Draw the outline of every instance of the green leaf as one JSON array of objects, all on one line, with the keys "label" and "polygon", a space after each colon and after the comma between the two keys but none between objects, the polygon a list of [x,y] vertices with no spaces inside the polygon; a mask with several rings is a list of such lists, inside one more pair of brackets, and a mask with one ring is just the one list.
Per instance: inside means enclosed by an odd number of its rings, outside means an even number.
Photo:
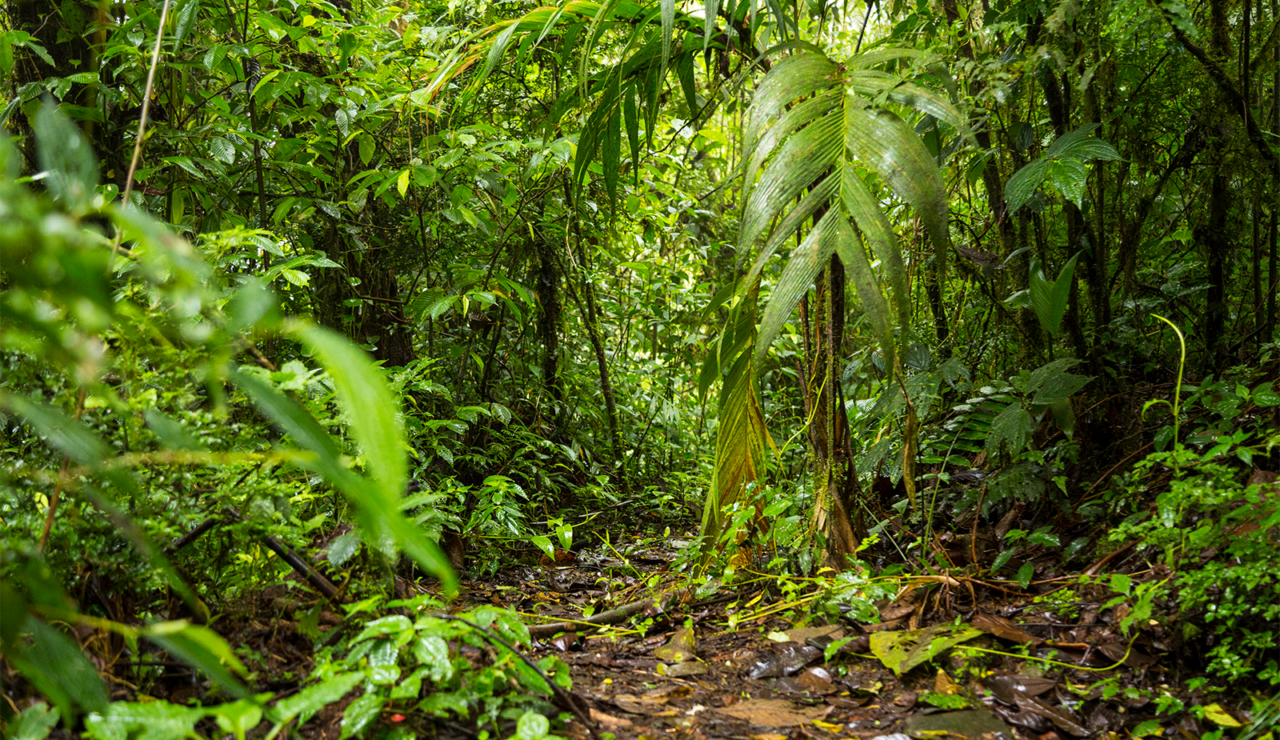
[{"label": "green leaf", "polygon": [[100,712],[89,715],[85,721],[86,736],[92,740],[120,740],[124,738],[136,738],[140,740],[173,740],[177,738],[198,737],[194,729],[196,724],[206,717],[206,709],[179,706],[162,700],[142,703],[114,702]]},{"label": "green leaf", "polygon": [[349,737],[362,735],[364,731],[370,728],[379,715],[386,701],[385,697],[372,693],[366,693],[348,705],[344,712],[341,727],[340,740],[344,740]]},{"label": "green leaf", "polygon": [[199,0],[180,0],[177,10],[176,28],[174,34],[174,53],[178,52],[182,43],[195,23],[199,12]]},{"label": "green leaf", "polygon": [[533,536],[530,541],[550,558],[554,558],[554,545],[548,537],[542,536]]},{"label": "green leaf", "polygon": [[215,718],[220,729],[239,738],[245,737],[246,733],[256,727],[261,721],[263,714],[262,708],[256,701],[243,700],[219,705],[212,708],[211,712]]},{"label": "green leaf", "polygon": [[105,685],[95,669],[74,641],[61,631],[33,616],[28,616],[21,632],[30,635],[30,642],[20,641],[12,647],[6,657],[42,694],[58,706],[60,713],[72,722],[80,709],[100,711],[108,706],[108,697]]},{"label": "green leaf", "polygon": [[[221,137],[217,137],[209,140],[210,153],[213,158],[228,165],[234,164],[236,156],[236,151],[234,145],[228,139]],[[197,0],[191,0],[193,6]]]},{"label": "green leaf", "polygon": [[1100,124],[1092,123],[1080,127],[1056,139],[1046,152],[1045,157],[1072,158],[1084,161],[1089,161],[1098,159],[1112,161],[1122,159],[1111,145],[1091,135],[1098,128]]},{"label": "green leaf", "polygon": [[7,729],[7,737],[11,740],[42,740],[48,736],[59,719],[59,711],[55,708],[51,708],[43,702],[36,702],[10,720]]},{"label": "green leaf", "polygon": [[1004,550],[996,556],[991,569],[997,571],[1005,566],[1010,560],[1017,550],[1012,549]]},{"label": "green leaf", "polygon": [[291,331],[313,349],[334,380],[340,401],[375,478],[372,482],[344,468],[339,461],[339,448],[319,424],[295,403],[256,378],[236,371],[230,373],[231,379],[251,396],[257,406],[317,457],[311,461],[300,460],[294,464],[320,472],[356,505],[358,522],[372,537],[387,533],[427,572],[440,578],[446,592],[455,593],[458,579],[444,553],[416,526],[399,514],[398,504],[406,485],[407,467],[403,433],[394,400],[379,373],[364,353],[341,336],[308,324],[295,324]]},{"label": "green leaf", "polygon": [[1079,208],[1082,204],[1088,172],[1086,166],[1082,161],[1072,158],[1066,158],[1058,160],[1050,160],[1047,172],[1048,179],[1061,194]]},{"label": "green leaf", "polygon": [[873,632],[870,639],[870,651],[888,668],[900,676],[921,664],[937,657],[953,646],[982,635],[981,631],[969,626],[948,624],[941,624],[927,629],[904,631],[885,631]]},{"label": "green leaf", "polygon": [[541,740],[549,735],[550,727],[548,719],[543,715],[533,711],[526,711],[520,718],[517,723],[516,740]]},{"label": "green leaf", "polygon": [[1025,562],[1019,569],[1016,575],[1016,579],[1022,589],[1028,589],[1035,572],[1035,565],[1031,562]]},{"label": "green leaf", "polygon": [[344,337],[330,330],[307,323],[295,323],[290,332],[309,347],[334,380],[339,402],[345,413],[352,432],[368,465],[371,477],[378,483],[385,501],[393,505],[404,493],[407,483],[407,447],[397,401],[382,376],[382,371],[374,365],[365,353]]},{"label": "green leaf", "polygon": [[420,665],[428,669],[431,679],[437,683],[448,681],[453,677],[453,666],[449,656],[449,650],[448,645],[444,639],[437,635],[419,635],[412,643],[412,650],[415,658]]},{"label": "green leaf", "polygon": [[231,673],[231,669],[243,675],[247,670],[223,638],[210,629],[183,621],[173,621],[154,624],[145,629],[142,634],[171,654],[203,672],[223,688],[240,699],[251,699],[253,694]]},{"label": "green leaf", "polygon": [[1059,334],[1062,321],[1067,311],[1074,269],[1079,255],[1077,252],[1064,266],[1057,279],[1051,283],[1045,277],[1038,259],[1032,257],[1029,277],[1031,302],[1033,310],[1046,332],[1055,337]]},{"label": "green leaf", "polygon": [[303,689],[296,694],[279,700],[273,710],[273,720],[283,725],[297,716],[300,726],[326,706],[340,700],[364,680],[364,675],[361,671],[336,675],[318,684]]},{"label": "green leaf", "polygon": [[1037,159],[1020,168],[1006,183],[1004,195],[1009,214],[1016,212],[1021,206],[1025,204],[1046,179],[1050,162],[1043,159]]},{"label": "green leaf", "polygon": [[1018,402],[1008,405],[992,422],[986,442],[986,450],[989,458],[998,455],[1002,444],[1007,443],[1010,455],[1017,455],[1026,448],[1035,424],[1029,414]]},{"label": "green leaf", "polygon": [[180,423],[155,409],[149,409],[144,412],[144,417],[148,426],[168,449],[198,451],[207,451],[208,447],[201,442]]},{"label": "green leaf", "polygon": [[55,199],[62,200],[68,208],[75,209],[85,207],[94,194],[98,183],[97,158],[79,128],[56,107],[47,96],[35,116],[33,128],[36,140],[36,148],[41,168],[50,174],[45,181],[49,191]]},{"label": "green leaf", "polygon": [[328,561],[336,568],[342,567],[359,549],[361,542],[358,532],[352,531],[344,534],[335,539],[330,545],[328,551]]}]

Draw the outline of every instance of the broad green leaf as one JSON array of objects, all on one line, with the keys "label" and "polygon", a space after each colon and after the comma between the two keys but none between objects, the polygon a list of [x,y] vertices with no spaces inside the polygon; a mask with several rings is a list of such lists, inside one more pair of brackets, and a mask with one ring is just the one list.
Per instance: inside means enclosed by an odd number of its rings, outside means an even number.
[{"label": "broad green leaf", "polygon": [[165,445],[168,449],[183,450],[205,450],[209,448],[201,442],[180,423],[155,409],[149,409],[144,412],[144,417],[148,426]]},{"label": "broad green leaf", "polygon": [[407,482],[407,447],[397,401],[386,384],[380,369],[373,364],[365,353],[345,338],[330,330],[306,323],[293,324],[291,332],[312,350],[333,379],[338,393],[338,399],[369,468],[370,475],[379,485],[387,502],[395,502],[403,495]]},{"label": "broad green leaf", "polygon": [[1038,405],[1050,405],[1065,401],[1085,386],[1092,379],[1091,377],[1063,373],[1048,379],[1042,384],[1032,399],[1032,403]]},{"label": "broad green leaf", "polygon": [[6,658],[42,694],[56,705],[63,716],[72,721],[80,710],[101,711],[108,706],[108,697],[105,685],[96,670],[73,640],[61,631],[33,616],[28,616],[21,632],[30,635],[30,642],[19,641],[17,646],[12,646]]},{"label": "broad green leaf", "polygon": [[[338,446],[310,415],[293,401],[253,376],[232,369],[229,375],[231,380],[244,391],[261,411],[315,456],[311,459],[298,459],[294,464],[321,474],[355,504],[358,524],[373,538],[389,534],[425,571],[439,577],[447,593],[456,592],[457,577],[443,552],[424,533],[399,513],[400,492],[392,493],[386,484],[378,484],[343,467]],[[372,367],[367,359],[345,340],[333,344],[349,347],[358,363],[345,369],[349,372],[359,372],[362,367]],[[360,417],[365,425],[386,411],[380,408]],[[335,376],[341,400],[352,398]],[[345,350],[339,349],[330,359],[351,359]],[[379,434],[395,434],[388,430],[378,430]],[[384,384],[380,393],[389,394]],[[357,399],[367,400],[357,393]]]},{"label": "broad green leaf", "polygon": [[1037,159],[1020,168],[1006,183],[1004,195],[1009,214],[1016,212],[1035,192],[1044,182],[1048,172],[1049,162],[1044,159]]},{"label": "broad green leaf", "polygon": [[1092,123],[1080,127],[1056,139],[1045,153],[1045,157],[1072,158],[1083,161],[1100,160],[1119,160],[1120,156],[1111,145],[1091,135],[1098,128],[1100,124]]},{"label": "broad green leaf", "polygon": [[200,0],[181,0],[177,9],[176,28],[174,34],[174,53],[178,52],[182,43],[195,23],[199,12]]},{"label": "broad green leaf", "polygon": [[252,699],[252,693],[230,671],[246,674],[245,667],[222,637],[208,628],[183,621],[153,624],[143,631],[143,636],[207,675],[223,688],[240,699]]},{"label": "broad green leaf", "polygon": [[870,639],[870,651],[888,668],[900,676],[926,661],[932,660],[954,646],[982,635],[982,631],[966,625],[941,624],[927,629],[904,631],[885,631],[873,632]]},{"label": "broad green leaf", "polygon": [[1025,562],[1019,569],[1016,575],[1016,579],[1021,587],[1025,590],[1029,587],[1035,572],[1035,565],[1031,562]]},{"label": "broad green leaf", "polygon": [[550,558],[554,558],[554,552],[555,550],[553,544],[549,538],[545,536],[536,535],[531,538],[531,542]]},{"label": "broad green leaf", "polygon": [[254,728],[261,722],[263,714],[261,705],[256,702],[243,699],[235,702],[225,703],[211,708],[211,712],[215,718],[220,729],[238,738],[245,737],[246,733]]},{"label": "broad green leaf", "polygon": [[1063,196],[1078,207],[1082,206],[1088,172],[1086,166],[1082,161],[1072,158],[1064,158],[1056,160],[1050,160],[1047,172],[1048,179]]},{"label": "broad green leaf", "polygon": [[7,737],[11,740],[44,740],[50,733],[59,720],[59,712],[57,708],[51,708],[43,702],[37,702],[10,719],[7,730]]},{"label": "broad green leaf", "polygon": [[98,160],[79,128],[46,97],[35,116],[33,126],[40,165],[49,174],[45,181],[51,196],[64,202],[69,209],[75,210],[85,207],[93,195],[98,183]]},{"label": "broad green leaf", "polygon": [[437,635],[420,635],[410,644],[413,654],[419,665],[427,669],[432,680],[438,682],[449,681],[453,676],[453,666],[450,659],[448,645],[443,638]]},{"label": "broad green leaf", "polygon": [[1054,282],[1050,283],[1046,278],[1037,258],[1032,258],[1029,277],[1029,291],[1033,310],[1046,332],[1055,337],[1059,334],[1062,321],[1067,311],[1074,268],[1079,255],[1077,254],[1070,259]]},{"label": "broad green leaf", "polygon": [[366,693],[346,707],[341,724],[340,740],[355,736],[363,736],[364,732],[371,727],[376,720],[386,702],[386,698],[374,693]]},{"label": "broad green leaf", "polygon": [[199,737],[194,728],[207,714],[206,709],[181,706],[164,701],[138,702],[114,702],[102,711],[91,714],[85,720],[86,737],[95,740],[169,740]]},{"label": "broad green leaf", "polygon": [[1026,448],[1035,425],[1029,413],[1018,402],[1008,405],[992,422],[986,442],[986,451],[989,457],[993,458],[998,455],[1002,444],[1007,442],[1010,455],[1017,455]]},{"label": "broad green leaf", "polygon": [[516,740],[542,740],[547,737],[550,731],[550,723],[546,717],[534,711],[526,711],[517,722]]},{"label": "broad green leaf", "polygon": [[303,689],[296,694],[289,696],[278,701],[272,711],[272,719],[282,725],[296,717],[301,725],[326,706],[340,700],[348,693],[365,680],[361,671],[336,675],[320,683]]}]

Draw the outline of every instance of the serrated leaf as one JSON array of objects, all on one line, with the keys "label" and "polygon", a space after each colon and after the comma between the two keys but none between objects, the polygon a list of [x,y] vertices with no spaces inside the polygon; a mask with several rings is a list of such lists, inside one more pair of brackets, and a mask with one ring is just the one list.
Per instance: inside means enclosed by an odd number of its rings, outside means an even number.
[{"label": "serrated leaf", "polygon": [[1025,449],[1034,427],[1034,423],[1029,413],[1018,403],[1008,405],[992,422],[986,442],[986,450],[989,457],[998,455],[1002,444],[1008,444],[1010,455],[1017,455]]}]

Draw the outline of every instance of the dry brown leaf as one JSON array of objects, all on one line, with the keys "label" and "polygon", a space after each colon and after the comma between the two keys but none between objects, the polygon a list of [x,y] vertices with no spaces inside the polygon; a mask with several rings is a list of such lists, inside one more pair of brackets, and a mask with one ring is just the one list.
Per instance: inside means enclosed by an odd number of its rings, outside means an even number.
[{"label": "dry brown leaf", "polygon": [[590,718],[596,723],[609,728],[629,728],[633,726],[632,722],[624,718],[614,717],[604,713],[594,708],[590,708]]},{"label": "dry brown leaf", "polygon": [[713,711],[756,724],[769,727],[786,727],[804,725],[824,717],[831,711],[833,707],[799,707],[786,700],[774,699],[752,699],[729,707],[713,709]]},{"label": "dry brown leaf", "polygon": [[1007,640],[1025,644],[1038,644],[1041,640],[1031,635],[1009,620],[999,616],[977,613],[971,621],[973,627]]}]

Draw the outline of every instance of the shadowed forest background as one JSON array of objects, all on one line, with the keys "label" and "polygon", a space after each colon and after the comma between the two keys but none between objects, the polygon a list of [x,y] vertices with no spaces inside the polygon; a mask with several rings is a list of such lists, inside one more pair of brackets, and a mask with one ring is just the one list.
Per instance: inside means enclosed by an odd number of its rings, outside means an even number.
[{"label": "shadowed forest background", "polygon": [[[797,690],[824,715],[729,714],[744,725],[669,725],[684,736],[868,736],[918,729],[918,709],[991,708],[1022,737],[1269,738],[1280,717],[1280,453],[1276,291],[1280,281],[1280,27],[1276,0],[842,1],[813,0],[499,1],[195,0],[106,2],[7,0],[0,22],[0,654],[0,722],[10,737],[455,737],[654,736],[627,705],[589,688],[580,655],[610,639],[614,657],[645,649],[643,671],[714,662],[715,639],[804,643],[805,661],[750,680],[828,674]],[[711,695],[718,711],[766,700],[737,673]],[[1053,680],[1042,698],[1001,679]],[[884,681],[853,678],[878,658]]]}]

